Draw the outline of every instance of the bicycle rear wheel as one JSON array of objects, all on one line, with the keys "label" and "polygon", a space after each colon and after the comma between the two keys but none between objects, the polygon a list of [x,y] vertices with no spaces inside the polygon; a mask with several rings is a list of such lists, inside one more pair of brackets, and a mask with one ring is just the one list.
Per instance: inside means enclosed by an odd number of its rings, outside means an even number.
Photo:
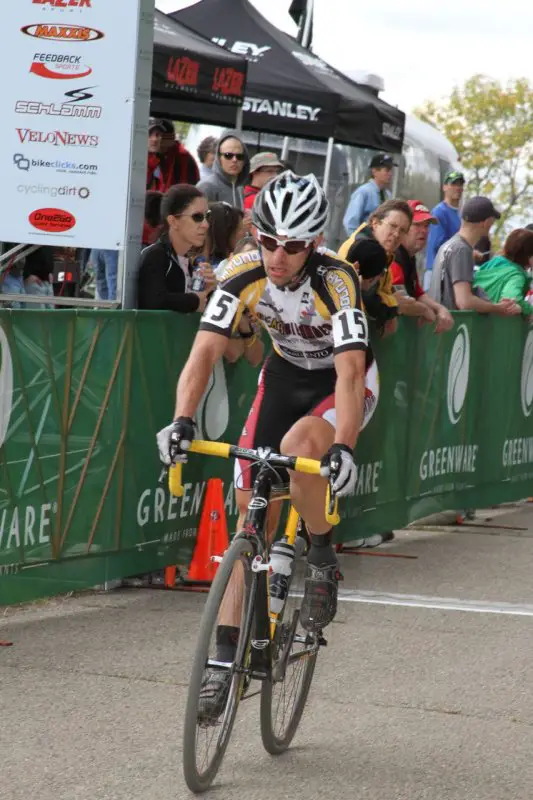
[{"label": "bicycle rear wheel", "polygon": [[[209,593],[201,620],[189,687],[185,717],[183,747],[183,769],[186,782],[190,790],[196,793],[203,792],[210,786],[218,771],[227,747],[240,700],[249,682],[247,666],[249,661],[251,629],[254,610],[255,579],[251,570],[253,547],[247,539],[236,537],[231,545],[219,567]],[[240,572],[243,579],[243,598],[235,660],[231,663],[217,661],[216,650],[216,635],[219,613],[231,576]],[[211,716],[206,717],[205,706],[201,706],[200,693],[205,675],[213,675],[213,671],[220,677],[222,673],[229,684],[227,698]]]},{"label": "bicycle rear wheel", "polygon": [[304,710],[313,677],[320,645],[318,635],[304,630],[299,623],[299,616],[305,580],[306,562],[302,557],[295,561],[289,596],[283,612],[283,619],[277,626],[272,674],[272,678],[263,682],[261,690],[260,715],[261,735],[264,748],[272,755],[283,753],[289,746],[296,732]]}]

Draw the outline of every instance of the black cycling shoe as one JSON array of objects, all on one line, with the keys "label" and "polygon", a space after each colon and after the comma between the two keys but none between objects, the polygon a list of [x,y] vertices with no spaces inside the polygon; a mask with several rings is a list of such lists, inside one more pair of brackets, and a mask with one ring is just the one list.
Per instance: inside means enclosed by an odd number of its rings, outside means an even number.
[{"label": "black cycling shoe", "polygon": [[209,667],[205,672],[203,677],[199,700],[198,711],[198,722],[202,724],[215,724],[225,709],[230,689],[232,673],[227,669],[222,669],[214,667]]},{"label": "black cycling shoe", "polygon": [[303,600],[300,612],[300,622],[303,628],[311,632],[315,632],[324,628],[334,619],[337,609],[338,583],[343,577],[336,563],[324,566],[317,566],[308,563]]}]

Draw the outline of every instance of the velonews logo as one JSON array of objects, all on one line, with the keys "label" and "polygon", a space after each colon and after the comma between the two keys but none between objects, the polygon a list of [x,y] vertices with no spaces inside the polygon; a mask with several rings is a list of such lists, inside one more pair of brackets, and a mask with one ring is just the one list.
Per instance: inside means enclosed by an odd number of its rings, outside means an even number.
[{"label": "velonews logo", "polygon": [[0,449],[5,442],[11,415],[13,402],[13,369],[12,358],[8,340],[5,332],[0,324]]},{"label": "velonews logo", "polygon": [[469,377],[470,353],[470,340],[468,330],[465,324],[461,324],[458,329],[451,353],[448,372],[447,397],[447,405],[450,422],[454,425],[459,421],[466,397]]},{"label": "velonews logo", "polygon": [[522,410],[525,417],[529,417],[533,409],[533,331],[530,331],[527,336],[524,347],[522,362],[520,394]]}]

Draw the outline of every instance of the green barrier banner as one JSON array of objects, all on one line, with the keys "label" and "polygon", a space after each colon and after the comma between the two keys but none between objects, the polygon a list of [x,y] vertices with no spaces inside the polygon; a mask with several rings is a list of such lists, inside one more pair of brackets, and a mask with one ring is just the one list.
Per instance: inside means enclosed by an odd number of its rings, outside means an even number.
[{"label": "green barrier banner", "polygon": [[[154,570],[173,563],[186,567],[191,557],[208,477],[222,477],[230,531],[236,524],[232,463],[193,455],[184,471],[185,493],[181,499],[170,497],[157,455],[154,434],[171,419],[177,377],[187,358],[195,333],[196,320],[168,312],[0,311],[0,605],[88,587],[110,580]],[[404,319],[397,334],[374,344],[379,374],[379,402],[357,445],[358,480],[354,496],[344,502],[344,519],[337,531],[338,540],[352,541],[371,533],[403,527],[411,521],[444,509],[475,508],[521,498],[533,494],[533,333],[524,321],[457,314],[455,329],[441,336]],[[237,441],[257,387],[257,370],[241,362],[217,365],[198,412],[199,433],[202,438]]]}]

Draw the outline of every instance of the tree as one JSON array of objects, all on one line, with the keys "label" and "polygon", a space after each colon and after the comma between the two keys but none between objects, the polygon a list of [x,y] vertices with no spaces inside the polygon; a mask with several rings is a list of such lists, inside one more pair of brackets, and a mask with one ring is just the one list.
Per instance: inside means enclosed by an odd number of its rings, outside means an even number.
[{"label": "tree", "polygon": [[533,88],[527,79],[512,80],[504,86],[499,82],[484,75],[476,75],[467,80],[462,88],[455,88],[448,99],[442,102],[428,101],[414,112],[419,118],[440,130],[456,148],[468,181],[468,196],[483,194],[490,197],[502,213],[502,218],[493,229],[498,239],[510,228],[533,221]]}]

